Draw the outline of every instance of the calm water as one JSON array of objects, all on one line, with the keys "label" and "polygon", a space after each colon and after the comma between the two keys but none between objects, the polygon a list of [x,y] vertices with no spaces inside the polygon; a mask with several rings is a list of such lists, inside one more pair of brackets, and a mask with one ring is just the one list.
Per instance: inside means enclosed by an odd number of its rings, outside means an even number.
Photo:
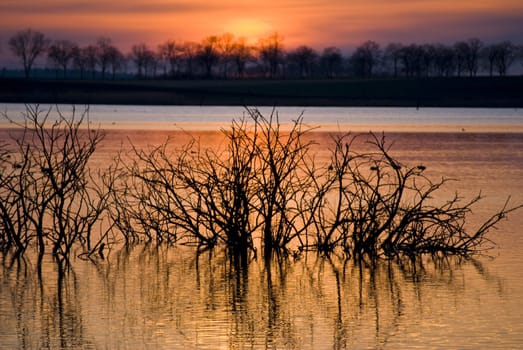
[{"label": "calm water", "polygon": [[[331,128],[340,125],[344,128],[367,130],[371,128],[375,131],[404,129],[422,131],[429,126],[432,130],[459,131],[463,128],[481,128],[490,130],[501,127],[505,130],[511,130],[515,125],[519,131],[523,131],[523,109],[451,108],[423,108],[418,110],[414,108],[376,108],[318,107],[279,107],[277,111],[281,122],[286,123],[293,121],[303,112],[305,123],[324,128]],[[220,127],[227,127],[232,119],[237,119],[245,114],[245,108],[241,107],[222,106],[208,107],[180,106],[134,106],[94,105],[89,107],[89,119],[94,123],[106,123],[117,128],[139,125],[143,129],[157,128],[160,124],[160,129],[183,127],[188,125],[192,128],[215,130]],[[0,111],[8,111],[12,118],[20,117],[25,108],[23,104],[0,104]],[[66,114],[73,108],[69,105],[60,105],[60,109]],[[260,109],[265,115],[270,114],[273,109],[269,107],[261,107]],[[77,106],[77,110],[83,110],[83,106]],[[50,105],[42,105],[44,109]]]},{"label": "calm water", "polygon": [[[520,210],[498,225],[490,237],[499,245],[485,256],[465,261],[450,259],[437,261],[425,260],[422,266],[398,265],[384,262],[373,268],[336,257],[319,257],[312,253],[296,258],[274,259],[267,263],[260,259],[251,261],[247,266],[238,266],[218,250],[197,256],[191,248],[141,246],[111,251],[106,260],[86,261],[76,258],[67,274],[59,277],[55,263],[47,260],[40,275],[31,256],[22,262],[10,264],[5,260],[0,271],[0,349],[148,349],[397,349],[401,348],[468,349],[515,349],[523,347],[523,214]],[[482,110],[337,109],[312,109],[310,121],[307,107],[306,122],[313,124],[336,124],[361,123],[366,128],[389,123],[387,139],[394,142],[392,154],[405,163],[426,165],[429,176],[436,178],[443,176],[459,179],[440,194],[442,200],[457,190],[468,198],[482,190],[485,199],[476,207],[469,221],[471,227],[478,225],[481,219],[502,206],[509,194],[518,203],[523,202],[523,134],[510,126],[523,124],[521,110]],[[213,122],[226,124],[244,110],[204,108],[92,106],[90,120],[120,124],[128,122],[138,124],[149,121],[169,124],[189,122],[198,129]],[[95,157],[102,162],[127,136],[142,147],[162,141],[169,131],[111,131]],[[504,126],[506,132],[468,132],[478,125],[492,125],[492,131]],[[403,132],[409,123],[416,123],[422,132]],[[280,111],[291,119],[301,108]],[[446,132],[434,125],[455,126],[457,130]],[[317,133],[318,142],[322,142],[324,135]]]}]

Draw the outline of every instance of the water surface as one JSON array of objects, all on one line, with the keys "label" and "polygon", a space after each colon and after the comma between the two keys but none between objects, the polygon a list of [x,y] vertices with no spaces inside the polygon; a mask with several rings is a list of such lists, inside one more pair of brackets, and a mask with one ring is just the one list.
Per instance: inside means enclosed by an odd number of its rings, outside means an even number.
[{"label": "water surface", "polygon": [[[197,255],[193,248],[144,245],[111,250],[104,260],[86,261],[75,257],[70,269],[61,276],[51,258],[46,261],[40,274],[30,253],[21,261],[3,260],[0,270],[0,349],[7,349],[270,349],[517,349],[523,344],[523,238],[523,212],[518,212],[500,223],[490,236],[498,245],[486,255],[469,260],[451,258],[434,260],[427,258],[420,264],[382,262],[374,266],[356,263],[341,256],[323,257],[312,253],[286,257],[275,257],[267,263],[259,258],[242,265],[218,250]],[[523,203],[523,132],[461,131],[461,125],[511,125],[521,123],[521,111],[506,111],[506,122],[488,115],[488,110],[480,110],[476,118],[467,119],[475,110],[469,110],[463,115],[452,116],[453,111],[438,109],[429,124],[454,125],[447,118],[460,121],[454,131],[427,129],[405,132],[403,126],[414,121],[414,114],[398,120],[395,115],[381,116],[380,126],[388,120],[392,128],[385,137],[393,143],[391,153],[406,164],[424,164],[430,177],[437,179],[443,176],[455,178],[437,199],[443,200],[457,191],[469,199],[481,190],[485,198],[475,209],[467,223],[472,227],[479,225],[482,219],[502,206],[509,195],[516,202]],[[157,144],[170,135],[182,143],[184,134],[171,130],[145,131],[127,130],[109,130],[95,157],[96,164],[105,164],[127,138],[140,147]],[[173,106],[164,118],[149,112],[151,107],[137,107],[128,119],[117,113],[109,123],[144,123],[151,118],[160,123],[173,123],[172,114],[183,113]],[[215,113],[223,116],[200,115],[201,125],[197,134],[211,146],[221,139],[218,131],[200,131],[208,127],[207,122],[228,123],[227,114],[219,108]],[[313,135],[320,146],[329,140],[327,133],[318,132]],[[108,122],[109,109],[100,116],[92,110],[91,119]],[[189,119],[192,124],[197,116],[198,106]],[[375,124],[369,123],[364,125],[371,130]],[[300,109],[284,110],[292,114]]]},{"label": "water surface", "polygon": [[[353,130],[394,131],[455,131],[486,131],[523,132],[523,109],[503,108],[494,109],[484,108],[426,108],[368,107],[280,107],[276,110],[270,107],[259,107],[263,114],[268,115],[273,112],[278,114],[280,122],[288,124],[303,114],[305,124],[320,126],[323,130],[340,128]],[[246,108],[236,106],[149,106],[93,105],[89,107],[89,120],[94,123],[102,123],[105,128],[116,128],[161,129],[159,130],[186,128],[193,129],[216,130],[221,127],[227,127],[233,119],[238,119],[246,115]],[[8,111],[12,118],[18,118],[25,110],[24,104],[0,104],[0,111]],[[57,106],[67,115],[74,106],[68,105]],[[84,111],[85,106],[75,106],[78,112]],[[43,109],[56,107],[52,105],[40,105]]]}]

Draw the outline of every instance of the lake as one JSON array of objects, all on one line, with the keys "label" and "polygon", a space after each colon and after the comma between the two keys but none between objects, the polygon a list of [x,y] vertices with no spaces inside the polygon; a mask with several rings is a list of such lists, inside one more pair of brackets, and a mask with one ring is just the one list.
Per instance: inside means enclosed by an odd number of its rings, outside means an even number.
[{"label": "lake", "polygon": [[[391,107],[373,108],[359,107],[278,107],[277,111],[281,123],[288,123],[304,113],[304,122],[316,126],[320,126],[322,130],[338,129],[360,131],[421,131],[461,131],[465,129],[469,131],[484,131],[523,132],[523,109],[503,108],[496,109],[480,108],[397,108]],[[185,128],[203,130],[214,130],[229,126],[231,120],[241,118],[245,113],[245,107],[229,106],[202,107],[190,106],[150,106],[92,105],[89,109],[89,120],[95,124],[103,124],[103,128],[120,129],[176,129]],[[18,118],[25,109],[24,104],[0,104],[0,112],[7,110],[12,118]],[[60,110],[67,114],[71,112],[72,105],[59,105]],[[266,115],[271,113],[272,108],[267,107],[258,108]],[[77,111],[84,111],[83,106],[76,106]],[[42,105],[44,109],[49,105]]]},{"label": "lake", "polygon": [[[438,259],[425,258],[422,264],[399,264],[385,261],[370,266],[336,255],[326,257],[313,252],[265,261],[259,257],[239,266],[219,249],[197,255],[192,247],[140,245],[111,250],[104,259],[85,260],[75,257],[70,270],[60,275],[51,257],[47,257],[39,274],[34,257],[28,252],[25,260],[13,263],[3,258],[0,273],[0,349],[376,349],[514,349],[523,347],[523,213],[520,209],[498,224],[489,237],[497,244],[493,249],[473,259],[444,258]],[[384,131],[394,157],[407,164],[424,164],[430,178],[453,178],[437,200],[445,200],[457,192],[469,199],[481,191],[485,198],[475,206],[466,225],[476,227],[489,215],[502,207],[510,195],[512,203],[523,203],[523,110],[508,109],[315,108],[277,108],[281,123],[289,123],[303,112],[306,125],[319,126],[313,135],[320,148],[330,130]],[[129,140],[138,148],[158,144],[170,136],[181,143],[185,134],[198,135],[211,147],[220,141],[219,128],[227,127],[232,119],[242,117],[245,109],[233,107],[90,106],[89,120],[107,130],[107,136],[93,157],[101,164],[108,162],[117,150]],[[24,109],[22,105],[2,105],[15,120]],[[4,129],[0,135],[6,138],[12,125],[3,122]],[[64,114],[71,108],[63,106]]]}]

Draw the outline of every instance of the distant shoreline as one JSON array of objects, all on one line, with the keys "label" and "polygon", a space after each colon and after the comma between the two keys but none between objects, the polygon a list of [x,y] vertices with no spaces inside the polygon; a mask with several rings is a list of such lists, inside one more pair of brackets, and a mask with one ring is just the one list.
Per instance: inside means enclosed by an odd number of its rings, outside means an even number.
[{"label": "distant shoreline", "polygon": [[71,104],[162,105],[251,106],[348,106],[391,107],[490,107],[523,108],[523,76],[508,76],[508,77],[440,78],[427,78],[415,79],[397,78],[306,80],[269,80],[265,79],[227,80],[67,80],[41,79],[0,79],[0,103],[50,103]]}]

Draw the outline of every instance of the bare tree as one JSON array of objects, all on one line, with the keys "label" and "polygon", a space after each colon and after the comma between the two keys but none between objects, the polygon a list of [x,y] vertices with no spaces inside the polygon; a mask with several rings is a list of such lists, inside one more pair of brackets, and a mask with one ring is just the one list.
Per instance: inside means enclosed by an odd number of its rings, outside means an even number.
[{"label": "bare tree", "polygon": [[232,48],[231,57],[236,67],[237,75],[239,78],[243,78],[246,70],[246,66],[249,62],[253,62],[255,59],[253,52],[253,47],[248,44],[246,38],[238,38],[234,43]]},{"label": "bare tree", "polygon": [[150,50],[147,56],[146,55],[145,68],[146,76],[155,77],[157,76],[159,66],[160,66],[161,62],[161,58],[158,54],[157,52]]},{"label": "bare tree", "polygon": [[455,52],[457,74],[460,76],[463,70],[467,70],[470,76],[475,76],[477,73],[480,53],[483,46],[483,44],[480,39],[475,38],[471,38],[470,40],[457,42],[454,46]]},{"label": "bare tree", "polygon": [[185,73],[188,77],[192,77],[195,73],[195,62],[197,58],[198,52],[198,44],[194,42],[185,42],[180,46],[180,50],[181,60],[184,64],[185,68]]},{"label": "bare tree", "polygon": [[493,76],[495,69],[501,77],[506,75],[508,68],[512,65],[515,60],[517,56],[517,47],[509,41],[504,41],[504,42],[492,44],[484,47],[481,53],[484,59],[490,76]]},{"label": "bare tree", "polygon": [[485,68],[488,72],[490,77],[492,77],[494,73],[494,66],[497,54],[495,45],[486,45],[481,51],[481,57]]},{"label": "bare tree", "polygon": [[132,61],[134,62],[137,69],[137,73],[138,77],[147,77],[148,72],[154,64],[156,58],[153,51],[149,49],[145,43],[141,43],[132,46],[131,52],[130,56]]},{"label": "bare tree", "polygon": [[463,41],[460,41],[456,43],[455,42],[454,46],[456,65],[456,73],[459,78],[466,67],[466,63],[467,57],[469,50],[469,46],[467,42]]},{"label": "bare tree", "polygon": [[43,33],[30,29],[26,29],[16,33],[9,39],[8,43],[11,50],[15,55],[21,58],[24,70],[25,76],[27,78],[29,77],[35,60],[47,50],[49,43],[49,39],[47,39]]},{"label": "bare tree", "polygon": [[73,55],[72,60],[72,66],[80,71],[80,79],[84,79],[85,72],[87,68],[87,60],[83,53],[83,49],[78,46],[74,48],[72,55]]},{"label": "bare tree", "polygon": [[167,63],[169,67],[169,71],[168,75],[171,77],[175,76],[177,71],[177,67],[180,57],[180,52],[179,54],[180,49],[175,41],[170,39],[166,41],[158,46],[159,56]]},{"label": "bare tree", "polygon": [[108,50],[107,54],[108,64],[108,65],[111,70],[112,76],[113,81],[116,77],[116,72],[123,69],[125,67],[126,61],[125,55],[116,47],[115,46],[111,46]]},{"label": "bare tree", "polygon": [[218,53],[220,57],[220,61],[222,69],[221,75],[225,78],[227,78],[229,71],[229,66],[233,61],[233,54],[235,47],[236,41],[233,34],[229,33],[224,33],[218,37]]},{"label": "bare tree", "polygon": [[323,67],[325,67],[326,73],[328,78],[332,78],[340,74],[343,60],[343,56],[340,49],[336,47],[328,47],[323,50],[320,59],[320,61]]},{"label": "bare tree", "polygon": [[450,76],[454,73],[455,67],[455,62],[454,58],[455,58],[454,50],[450,47],[446,45],[440,44],[436,44],[435,47],[434,67],[438,76]]},{"label": "bare tree", "polygon": [[221,58],[218,50],[219,40],[218,36],[213,35],[203,39],[199,46],[197,56],[198,61],[202,64],[207,78],[211,78],[213,75],[213,69],[220,59]]},{"label": "bare tree", "polygon": [[393,75],[394,77],[398,77],[399,71],[399,64],[401,56],[401,50],[403,46],[401,43],[391,43],[386,46],[384,53],[384,58],[386,61],[390,61],[392,62],[393,70]]},{"label": "bare tree", "polygon": [[436,46],[432,44],[425,44],[421,46],[422,51],[421,56],[422,54],[421,60],[422,58],[422,69],[424,72],[425,76],[429,76],[433,73],[435,64],[436,50]]},{"label": "bare tree", "polygon": [[371,77],[374,69],[378,63],[381,57],[381,51],[379,46],[376,42],[372,41],[367,41],[357,47],[355,52],[351,55],[350,60],[353,69],[356,75],[364,77]]},{"label": "bare tree", "polygon": [[508,41],[504,41],[496,45],[496,58],[495,63],[499,76],[505,76],[509,68],[515,60],[517,53],[517,48],[512,42]]},{"label": "bare tree", "polygon": [[301,78],[312,77],[312,68],[318,57],[318,55],[315,50],[310,47],[306,46],[300,46],[292,51],[288,53],[288,63],[295,63],[298,67],[298,73]]},{"label": "bare tree", "polygon": [[409,44],[411,45],[404,46],[401,50],[401,60],[406,76],[412,77],[416,76],[420,77],[422,70],[422,66],[423,48],[416,44]]},{"label": "bare tree", "polygon": [[99,49],[97,46],[93,45],[88,45],[87,47],[83,48],[81,54],[84,58],[86,63],[86,67],[91,73],[91,78],[94,79],[96,75],[96,69],[99,64]]},{"label": "bare tree", "polygon": [[67,68],[69,64],[73,59],[78,48],[76,44],[70,41],[66,40],[59,40],[54,42],[49,46],[48,53],[48,58],[52,61],[58,66],[62,68],[63,73],[63,77],[66,78],[66,74]]},{"label": "bare tree", "polygon": [[479,68],[479,64],[480,54],[482,49],[484,45],[480,39],[476,38],[472,38],[467,41],[468,47],[467,55],[465,60],[467,69],[469,72],[469,76],[476,76]]},{"label": "bare tree", "polygon": [[116,49],[113,45],[111,39],[107,37],[100,37],[96,43],[97,51],[99,56],[98,61],[102,75],[102,79],[105,79],[105,75],[108,68],[111,63],[111,60],[115,58]]},{"label": "bare tree", "polygon": [[271,78],[276,77],[278,73],[278,69],[283,62],[285,57],[284,52],[283,41],[283,37],[276,32],[271,35],[265,38],[259,40],[258,46],[259,54],[259,58],[267,75]]}]

